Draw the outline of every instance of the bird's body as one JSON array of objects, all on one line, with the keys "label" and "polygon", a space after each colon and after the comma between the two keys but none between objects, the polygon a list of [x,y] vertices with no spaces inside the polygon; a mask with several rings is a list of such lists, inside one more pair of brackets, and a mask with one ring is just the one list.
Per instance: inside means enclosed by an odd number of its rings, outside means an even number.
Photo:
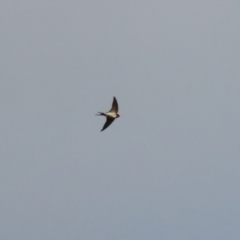
[{"label": "bird's body", "polygon": [[104,112],[100,112],[96,115],[100,116],[104,116],[106,117],[106,121],[101,131],[105,130],[116,118],[120,117],[120,115],[118,113],[118,105],[117,101],[115,97],[113,97],[113,100],[112,107],[109,112],[103,113]]},{"label": "bird's body", "polygon": [[114,112],[108,112],[106,113],[101,113],[101,115],[103,115],[107,117],[113,118],[117,118],[118,115]]}]

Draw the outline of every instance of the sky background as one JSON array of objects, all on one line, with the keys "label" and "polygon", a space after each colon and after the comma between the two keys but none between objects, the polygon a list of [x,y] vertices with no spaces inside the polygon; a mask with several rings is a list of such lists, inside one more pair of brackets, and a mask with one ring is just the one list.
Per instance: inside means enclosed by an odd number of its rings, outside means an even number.
[{"label": "sky background", "polygon": [[[98,240],[236,240],[240,239],[240,45],[240,1],[229,0],[169,1],[140,1],[44,0],[40,1],[26,0],[10,0],[1,2],[0,15],[0,70],[0,240],[73,240],[77,239]],[[96,111],[109,111],[113,96],[118,97],[120,117],[106,131],[100,132],[105,121],[104,117],[95,117]]]}]

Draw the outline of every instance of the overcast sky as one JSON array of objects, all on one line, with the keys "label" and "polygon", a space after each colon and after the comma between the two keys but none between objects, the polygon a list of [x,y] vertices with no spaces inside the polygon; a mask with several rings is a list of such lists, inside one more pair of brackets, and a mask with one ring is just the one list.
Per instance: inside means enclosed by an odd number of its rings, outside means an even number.
[{"label": "overcast sky", "polygon": [[[0,240],[113,240],[240,240],[240,58],[240,1],[229,0],[165,1],[138,1],[44,0],[40,1],[26,0],[10,0],[1,2],[0,77]],[[100,132],[106,118],[94,116],[99,111],[109,111],[113,96],[118,97],[120,117],[106,131]]]}]

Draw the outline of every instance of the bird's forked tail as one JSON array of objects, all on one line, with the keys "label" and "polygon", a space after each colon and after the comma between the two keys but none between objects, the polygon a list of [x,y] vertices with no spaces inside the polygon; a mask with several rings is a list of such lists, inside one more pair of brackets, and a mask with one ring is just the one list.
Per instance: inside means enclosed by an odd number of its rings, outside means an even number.
[{"label": "bird's forked tail", "polygon": [[105,116],[105,114],[101,112],[97,112],[99,113],[95,115],[97,116]]}]

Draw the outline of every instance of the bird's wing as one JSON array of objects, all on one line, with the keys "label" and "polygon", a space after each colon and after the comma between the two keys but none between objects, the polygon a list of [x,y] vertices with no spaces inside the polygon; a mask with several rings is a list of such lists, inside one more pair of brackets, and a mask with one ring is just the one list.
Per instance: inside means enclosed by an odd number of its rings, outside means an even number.
[{"label": "bird's wing", "polygon": [[106,121],[101,131],[105,130],[110,124],[111,126],[111,123],[116,119],[108,117],[107,116]]},{"label": "bird's wing", "polygon": [[113,99],[112,107],[109,112],[113,112],[117,113],[118,111],[118,103],[116,98],[114,96]]}]

